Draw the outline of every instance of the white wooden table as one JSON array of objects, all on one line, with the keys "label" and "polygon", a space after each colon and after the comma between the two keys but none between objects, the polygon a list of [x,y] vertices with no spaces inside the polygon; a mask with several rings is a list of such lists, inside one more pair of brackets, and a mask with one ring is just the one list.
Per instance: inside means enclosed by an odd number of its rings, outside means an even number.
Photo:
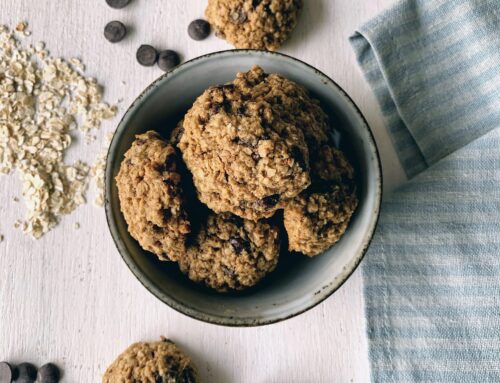
[{"label": "white wooden table", "polygon": [[[22,202],[14,203],[13,198],[21,193],[17,175],[0,177],[0,231],[6,238],[0,245],[0,358],[16,363],[27,360],[39,365],[51,360],[64,368],[64,382],[88,383],[99,382],[108,364],[130,343],[141,340],[153,340],[165,335],[175,340],[192,355],[205,382],[224,383],[234,382],[269,383],[368,382],[369,375],[363,306],[361,273],[359,269],[342,288],[324,303],[297,318],[262,328],[226,328],[202,323],[179,314],[159,301],[144,289],[126,267],[115,248],[107,228],[103,209],[88,204],[62,220],[58,227],[39,241],[34,241],[13,228],[14,221],[24,215]],[[112,131],[124,110],[146,85],[162,73],[158,69],[140,67],[135,60],[135,49],[142,43],[178,50],[186,60],[216,50],[230,49],[229,45],[213,36],[202,42],[190,41],[186,31],[189,21],[202,16],[206,0],[134,0],[130,6],[122,10],[109,9],[103,0],[1,0],[0,23],[14,26],[20,20],[28,21],[33,41],[44,40],[53,55],[82,58],[87,67],[87,73],[98,78],[106,87],[106,99],[112,102],[122,98],[119,116],[105,125],[102,133]],[[349,93],[364,113],[376,136],[383,162],[386,190],[391,189],[404,178],[383,125],[375,100],[356,63],[348,38],[355,28],[390,4],[394,0],[306,0],[306,7],[294,36],[281,51],[306,61],[329,75]],[[102,33],[105,23],[115,18],[133,27],[126,41],[113,45],[103,38]],[[90,146],[76,145],[68,159],[84,158],[90,161],[99,153],[99,143]],[[77,221],[82,228],[74,229]]]}]

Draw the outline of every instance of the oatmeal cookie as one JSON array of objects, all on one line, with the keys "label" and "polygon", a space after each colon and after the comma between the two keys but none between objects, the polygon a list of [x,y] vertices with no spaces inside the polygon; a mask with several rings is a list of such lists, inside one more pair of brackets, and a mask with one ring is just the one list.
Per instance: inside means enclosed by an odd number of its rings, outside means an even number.
[{"label": "oatmeal cookie", "polygon": [[320,151],[320,160],[312,166],[313,182],[310,188],[303,192],[290,203],[284,210],[284,222],[289,241],[289,250],[300,252],[309,256],[315,256],[325,251],[339,240],[346,230],[352,215],[358,204],[354,179],[354,170],[341,151],[325,144]]},{"label": "oatmeal cookie", "polygon": [[265,49],[273,51],[278,49],[285,41],[296,26],[299,12],[302,6],[302,0],[209,0],[205,14],[218,36],[225,39],[237,48]]},{"label": "oatmeal cookie", "polygon": [[196,383],[200,381],[190,358],[171,341],[167,339],[163,338],[158,342],[147,342],[136,343],[127,348],[113,363],[107,370],[103,378],[102,383]]},{"label": "oatmeal cookie", "polygon": [[327,119],[318,102],[310,98],[304,88],[276,74],[266,75],[260,67],[255,67],[245,73],[239,73],[232,83],[208,89],[196,101],[185,117],[182,137],[178,146],[182,152],[184,160],[191,173],[201,201],[217,213],[230,212],[243,218],[254,220],[270,217],[310,185],[308,146],[314,148],[327,141]]},{"label": "oatmeal cookie", "polygon": [[180,269],[193,281],[204,284],[218,291],[239,290],[253,286],[276,267],[278,260],[280,248],[279,229],[264,221],[256,222],[242,219],[228,213],[217,215],[212,213],[198,235],[195,245],[189,248],[187,256],[179,260]]},{"label": "oatmeal cookie", "polygon": [[186,237],[190,232],[190,225],[185,208],[181,184],[181,177],[177,170],[177,157],[175,148],[164,140],[155,132],[150,131],[137,136],[131,147],[126,153],[116,180],[121,209],[124,215],[130,233],[144,249],[155,254],[162,260],[170,260],[175,261],[184,254]]}]

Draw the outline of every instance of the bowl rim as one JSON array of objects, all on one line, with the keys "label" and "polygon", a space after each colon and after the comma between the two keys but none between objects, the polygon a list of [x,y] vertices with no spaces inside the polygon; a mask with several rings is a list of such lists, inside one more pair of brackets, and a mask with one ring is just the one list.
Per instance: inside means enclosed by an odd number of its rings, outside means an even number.
[{"label": "bowl rim", "polygon": [[[230,327],[254,327],[274,324],[300,315],[314,308],[326,300],[342,287],[357,269],[364,258],[375,234],[379,222],[383,190],[383,177],[382,166],[379,152],[374,135],[366,119],[356,104],[343,88],[332,79],[321,71],[309,64],[295,57],[279,52],[251,49],[232,49],[213,52],[194,58],[185,62],[160,76],[148,85],[134,100],[123,114],[115,130],[107,152],[104,178],[105,192],[105,211],[108,228],[117,249],[122,259],[135,277],[147,290],[159,300],[176,311],[193,319],[211,324]],[[259,318],[237,319],[231,316],[220,316],[204,313],[164,293],[150,280],[143,274],[126,249],[116,227],[111,204],[111,192],[110,187],[113,180],[111,172],[114,156],[112,152],[117,143],[117,136],[121,136],[125,128],[128,118],[144,98],[158,86],[179,71],[212,57],[239,54],[243,53],[265,55],[284,59],[302,65],[311,70],[339,91],[351,105],[362,121],[368,133],[368,141],[374,152],[379,175],[376,179],[376,185],[375,212],[376,216],[371,231],[366,239],[360,254],[349,271],[341,275],[340,280],[331,282],[320,290],[328,290],[325,295],[315,294],[315,299],[305,307],[288,315],[274,317],[269,319]]]}]

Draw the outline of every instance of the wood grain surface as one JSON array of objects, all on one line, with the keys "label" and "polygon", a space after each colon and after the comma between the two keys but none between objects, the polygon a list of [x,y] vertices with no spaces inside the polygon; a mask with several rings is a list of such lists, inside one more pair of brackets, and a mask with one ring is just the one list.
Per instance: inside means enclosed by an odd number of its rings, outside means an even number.
[{"label": "wood grain surface", "polygon": [[[205,382],[223,383],[236,382],[250,383],[369,382],[369,373],[363,306],[361,274],[358,270],[342,288],[324,303],[299,317],[267,327],[242,329],[220,327],[199,322],[175,312],[148,293],[130,273],[115,248],[107,228],[104,211],[89,204],[63,219],[58,227],[39,241],[34,241],[13,227],[15,220],[24,216],[24,205],[13,198],[21,193],[16,174],[0,177],[0,233],[6,237],[0,245],[0,359],[16,363],[27,360],[39,365],[49,361],[55,362],[64,369],[63,381],[82,383],[99,382],[106,367],[124,348],[134,341],[158,339],[161,334],[170,337],[192,354]],[[52,55],[81,58],[87,66],[87,73],[105,85],[105,98],[112,103],[123,97],[118,117],[104,125],[100,139],[114,128],[125,109],[144,88],[161,73],[158,68],[143,68],[135,62],[135,51],[142,42],[179,51],[185,60],[207,53],[232,48],[214,36],[203,42],[190,41],[186,28],[190,21],[203,15],[206,0],[133,0],[129,7],[118,11],[107,7],[104,0],[0,0],[0,24],[14,26],[19,20],[27,21],[33,33],[27,41],[45,41]],[[384,128],[375,100],[356,63],[348,38],[357,26],[389,5],[394,0],[305,0],[305,7],[297,30],[282,51],[306,61],[329,75],[349,93],[362,110],[375,133],[382,157],[385,177],[385,190],[391,189],[403,180],[402,172]],[[113,19],[121,20],[131,27],[131,34],[121,43],[112,45],[103,38],[104,24]],[[100,142],[88,146],[78,143],[69,153],[68,162],[78,157],[91,161],[99,154]],[[80,223],[80,229],[75,229],[75,223]]]}]

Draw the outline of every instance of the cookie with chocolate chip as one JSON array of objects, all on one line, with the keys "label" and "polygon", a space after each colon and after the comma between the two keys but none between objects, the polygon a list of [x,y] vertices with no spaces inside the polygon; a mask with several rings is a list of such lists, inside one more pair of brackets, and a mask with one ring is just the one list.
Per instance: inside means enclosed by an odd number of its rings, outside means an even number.
[{"label": "cookie with chocolate chip", "polygon": [[162,260],[170,260],[175,261],[185,253],[185,243],[190,230],[190,223],[186,212],[181,181],[181,176],[178,171],[177,155],[175,148],[166,141],[156,132],[150,131],[137,136],[130,149],[126,152],[116,179],[121,210],[127,223],[130,234],[138,241],[142,248],[155,254]]},{"label": "cookie with chocolate chip", "polygon": [[302,7],[302,0],[209,0],[205,13],[208,20],[218,36],[225,39],[237,48],[249,49],[262,49],[275,51],[285,42],[297,24],[299,12]]},{"label": "cookie with chocolate chip", "polygon": [[210,88],[199,97],[185,116],[179,147],[182,153],[184,161],[191,172],[200,200],[216,213],[229,212],[246,219],[257,220],[271,217],[278,210],[283,208],[310,184],[309,146],[314,149],[327,140],[327,118],[316,100],[312,99],[303,87],[277,74],[267,74],[258,66],[245,73],[239,73],[233,82]]},{"label": "cookie with chocolate chip", "polygon": [[289,250],[300,252],[312,257],[322,253],[336,243],[346,231],[350,220],[358,204],[353,168],[341,151],[329,145],[323,145],[317,154],[318,160],[312,166],[312,176],[313,180],[311,186],[294,199],[284,210],[284,222],[289,241]]},{"label": "cookie with chocolate chip", "polygon": [[229,213],[219,214],[211,214],[197,236],[195,243],[189,247],[186,257],[179,260],[180,269],[192,280],[205,285],[221,292],[232,290],[242,290],[256,284],[276,267],[278,260],[280,248],[280,236],[279,229],[270,223],[265,221],[256,222],[242,219]]},{"label": "cookie with chocolate chip", "polygon": [[142,342],[133,344],[122,353],[117,358],[106,371],[102,381],[104,383],[196,383],[200,382],[196,371],[188,355],[184,353],[181,349],[171,341],[163,337],[160,342]]}]

